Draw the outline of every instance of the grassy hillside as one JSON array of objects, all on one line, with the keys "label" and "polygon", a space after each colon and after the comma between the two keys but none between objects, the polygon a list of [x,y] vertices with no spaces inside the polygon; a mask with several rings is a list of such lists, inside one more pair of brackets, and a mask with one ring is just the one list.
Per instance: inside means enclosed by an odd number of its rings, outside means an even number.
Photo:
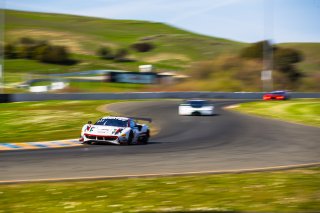
[{"label": "grassy hillside", "polygon": [[72,53],[83,55],[95,55],[96,50],[102,45],[106,45],[113,48],[128,47],[132,44],[139,41],[146,41],[154,43],[156,47],[152,52],[144,53],[138,53],[131,51],[132,56],[138,60],[143,62],[154,63],[160,63],[160,67],[167,65],[170,68],[177,68],[184,67],[187,62],[211,58],[218,54],[237,51],[245,44],[228,40],[195,34],[160,23],[141,21],[101,19],[97,18],[68,15],[27,12],[5,10],[5,29],[5,42],[12,42],[24,36],[28,36],[37,39],[45,39],[55,44],[67,45]]},{"label": "grassy hillside", "polygon": [[[236,58],[239,52],[250,44],[237,42],[225,39],[201,35],[182,30],[162,23],[130,20],[116,20],[70,15],[5,10],[5,43],[12,43],[23,37],[28,37],[39,40],[46,40],[55,45],[62,45],[67,46],[71,53],[71,57],[79,61],[79,63],[67,66],[41,63],[34,60],[18,59],[5,60],[5,83],[10,84],[20,82],[30,77],[30,74],[60,73],[99,69],[119,69],[137,71],[139,64],[153,64],[158,71],[178,71],[184,73],[189,73],[193,63],[199,61],[211,61],[219,68],[219,72],[212,73],[210,78],[199,80],[194,79],[183,84],[165,89],[174,90],[212,90],[237,91],[241,90],[260,91],[260,71],[262,67],[258,64],[247,67],[247,63],[240,66],[238,62],[230,68],[224,64],[219,64],[219,60],[223,63],[229,62],[229,58]],[[298,67],[306,76],[302,84],[314,85],[310,87],[299,87],[304,90],[315,91],[317,87],[316,81],[320,68],[319,56],[320,52],[320,43],[290,43],[279,45],[301,50],[305,58],[303,62],[298,64]],[[136,60],[133,62],[121,63],[110,60],[104,60],[96,57],[96,50],[102,46],[107,46],[113,49],[126,48],[131,51],[129,57]],[[140,53],[130,49],[130,45],[142,41],[151,43],[156,46],[152,51]],[[243,81],[243,77],[250,75],[255,76],[255,83],[251,80]],[[152,87],[152,89],[159,90],[159,88]]]}]

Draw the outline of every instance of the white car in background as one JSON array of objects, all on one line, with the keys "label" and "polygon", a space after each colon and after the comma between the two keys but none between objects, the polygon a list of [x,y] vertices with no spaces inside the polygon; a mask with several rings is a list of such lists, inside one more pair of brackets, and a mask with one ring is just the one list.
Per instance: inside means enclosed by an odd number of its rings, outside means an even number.
[{"label": "white car in background", "polygon": [[187,100],[187,101],[179,105],[179,115],[192,115],[196,116],[205,115],[214,115],[215,113],[215,108],[213,104],[205,100]]}]

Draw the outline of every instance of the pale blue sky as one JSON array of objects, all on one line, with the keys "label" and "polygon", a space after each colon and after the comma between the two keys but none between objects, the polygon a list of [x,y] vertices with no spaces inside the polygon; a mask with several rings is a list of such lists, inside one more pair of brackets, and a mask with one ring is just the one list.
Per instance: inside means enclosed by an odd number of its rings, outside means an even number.
[{"label": "pale blue sky", "polygon": [[118,19],[130,19],[154,21],[167,23],[174,26],[198,33],[241,41],[248,42],[254,42],[267,38],[271,38],[275,43],[286,42],[320,42],[320,0],[7,0],[4,6],[8,9],[14,9],[30,11],[48,12],[72,14]]}]

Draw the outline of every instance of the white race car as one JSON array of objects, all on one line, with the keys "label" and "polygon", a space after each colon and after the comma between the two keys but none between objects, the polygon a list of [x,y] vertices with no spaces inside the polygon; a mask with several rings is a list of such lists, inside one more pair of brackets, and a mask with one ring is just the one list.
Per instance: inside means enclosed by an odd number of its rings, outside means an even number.
[{"label": "white race car", "polygon": [[101,142],[115,144],[139,144],[137,143],[147,144],[150,136],[150,130],[148,126],[144,124],[139,124],[134,120],[146,120],[151,122],[151,119],[145,118],[133,118],[121,117],[107,116],[99,119],[93,126],[89,120],[88,124],[84,125],[81,132],[81,136],[79,140],[80,142],[90,144],[93,142]]},{"label": "white race car", "polygon": [[186,102],[179,105],[179,115],[213,115],[215,114],[214,105],[205,100],[187,100]]}]

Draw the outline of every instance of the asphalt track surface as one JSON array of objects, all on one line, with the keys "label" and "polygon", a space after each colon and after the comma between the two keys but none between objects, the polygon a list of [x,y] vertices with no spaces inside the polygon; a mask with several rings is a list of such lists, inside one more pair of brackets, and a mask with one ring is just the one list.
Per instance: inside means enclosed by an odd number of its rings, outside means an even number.
[{"label": "asphalt track surface", "polygon": [[167,100],[165,101],[135,102],[119,103],[110,105],[108,109],[128,116],[151,117],[156,125],[160,127],[160,131],[156,136],[152,137],[148,145],[117,146],[111,145],[87,145],[72,148],[22,151],[10,151],[0,153],[0,181],[51,179],[88,177],[134,175],[180,173],[191,172],[237,170],[315,163],[320,162],[320,133],[319,128],[255,117],[225,110],[221,107],[237,102],[233,101],[219,101],[215,103],[218,115],[214,116],[178,116],[177,111],[178,101]]}]

